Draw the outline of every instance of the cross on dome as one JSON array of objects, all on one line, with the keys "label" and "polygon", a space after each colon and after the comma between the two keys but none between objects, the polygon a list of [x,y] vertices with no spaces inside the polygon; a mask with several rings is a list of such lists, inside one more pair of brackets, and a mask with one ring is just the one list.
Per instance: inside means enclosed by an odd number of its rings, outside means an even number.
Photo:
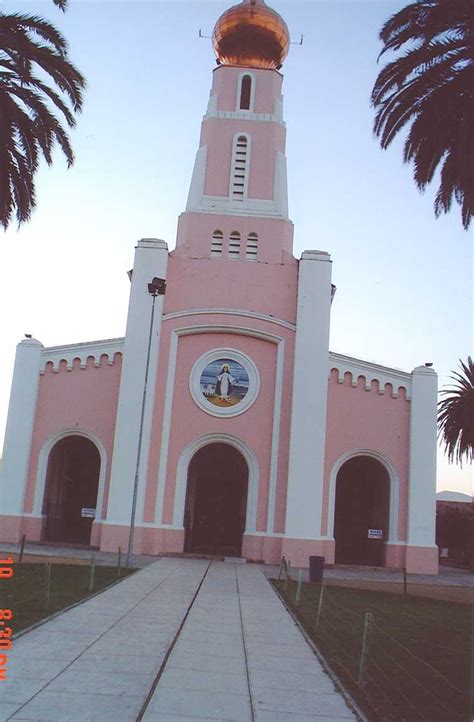
[{"label": "cross on dome", "polygon": [[288,53],[290,38],[287,25],[278,13],[266,5],[265,0],[244,0],[240,3],[233,6],[223,13],[217,21],[213,33],[213,47],[219,64],[258,68],[279,69]]}]

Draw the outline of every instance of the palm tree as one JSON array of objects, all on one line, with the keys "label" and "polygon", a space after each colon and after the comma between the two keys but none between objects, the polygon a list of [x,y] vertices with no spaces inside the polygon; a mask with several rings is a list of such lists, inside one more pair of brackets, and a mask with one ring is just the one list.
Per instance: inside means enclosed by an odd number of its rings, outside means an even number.
[{"label": "palm tree", "polygon": [[455,461],[461,464],[464,456],[469,463],[474,459],[474,364],[472,359],[469,355],[466,364],[460,360],[461,372],[454,372],[450,378],[455,382],[455,387],[442,390],[439,394],[446,397],[439,402],[438,425],[438,433],[445,446],[449,461]]},{"label": "palm tree", "polygon": [[[0,222],[6,230],[15,215],[19,224],[29,219],[36,204],[34,177],[42,157],[49,166],[52,162],[52,152],[56,142],[63,152],[69,167],[74,162],[74,157],[68,136],[61,122],[72,128],[76,122],[74,114],[81,110],[85,79],[68,59],[66,42],[63,36],[48,22],[36,16],[0,13]],[[52,0],[61,10],[65,10],[67,0]]]},{"label": "palm tree", "polygon": [[376,111],[374,131],[385,150],[404,127],[410,127],[404,146],[404,162],[413,162],[414,181],[422,192],[431,181],[439,166],[440,182],[434,204],[435,216],[449,212],[453,199],[460,205],[463,225],[467,230],[474,211],[474,2],[470,0],[419,0],[408,5],[389,19],[379,34],[384,45],[380,56],[389,51],[399,55],[384,67],[377,77],[371,99]]}]

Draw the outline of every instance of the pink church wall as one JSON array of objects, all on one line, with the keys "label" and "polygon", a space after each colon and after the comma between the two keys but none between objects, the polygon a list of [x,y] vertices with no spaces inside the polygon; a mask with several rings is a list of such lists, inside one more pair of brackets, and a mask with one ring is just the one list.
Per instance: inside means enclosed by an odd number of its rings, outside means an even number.
[{"label": "pink church wall", "polygon": [[296,319],[296,302],[297,262],[291,259],[288,263],[276,265],[246,261],[232,261],[232,275],[223,272],[226,260],[201,258],[198,262],[176,250],[169,256],[167,290],[165,301],[165,313],[196,308],[231,308],[264,314],[293,323]]},{"label": "pink church wall", "polygon": [[253,76],[255,81],[255,101],[253,112],[263,114],[272,114],[274,110],[274,101],[281,93],[283,77],[278,71],[272,71],[257,69],[247,69],[240,67],[220,66],[214,70],[211,94],[217,96],[218,101],[217,110],[231,112],[237,109],[239,100],[237,99],[238,81],[240,75],[247,72]]},{"label": "pink church wall", "polygon": [[[327,534],[328,526],[327,514],[329,495],[329,484],[332,467],[340,457],[351,450],[366,449],[378,452],[387,458],[392,464],[399,476],[399,505],[398,540],[406,540],[407,536],[408,462],[410,403],[406,400],[404,390],[400,389],[399,397],[395,399],[391,396],[392,389],[389,384],[383,395],[379,394],[377,381],[373,381],[371,391],[366,391],[364,387],[365,380],[360,376],[356,387],[351,387],[352,375],[346,372],[343,384],[338,383],[338,372],[332,369],[328,390],[327,430],[325,460],[325,479],[323,503],[322,535]],[[388,560],[397,565],[400,560],[399,553],[391,549]]]},{"label": "pink church wall", "polygon": [[[293,239],[293,224],[279,219],[211,214],[190,213],[181,214],[178,222],[177,241],[177,248],[172,253],[171,257],[185,254],[190,259],[210,258],[212,236],[215,230],[220,230],[223,234],[223,253],[221,259],[212,258],[212,262],[228,260],[228,243],[231,232],[236,231],[240,233],[241,239],[241,260],[245,260],[245,247],[247,236],[251,233],[258,233],[258,261],[266,263],[280,264],[285,263],[296,267],[297,263],[292,255]],[[252,273],[248,265],[256,262],[249,261],[246,265],[247,272]],[[278,273],[278,269],[273,269],[272,274]],[[233,258],[232,263],[240,263]]]},{"label": "pink church wall", "polygon": [[[103,514],[106,510],[109,486],[110,464],[112,454],[121,369],[121,354],[115,354],[113,365],[107,365],[107,357],[102,357],[100,367],[95,368],[93,357],[88,358],[87,369],[81,369],[79,359],[74,360],[72,371],[67,370],[65,361],[60,362],[59,372],[53,372],[50,364],[46,365],[45,374],[40,377],[37,408],[34,426],[24,508],[24,512],[32,514],[38,464],[41,448],[53,436],[69,428],[73,434],[75,429],[84,430],[100,439],[105,449],[107,463],[103,507]],[[37,520],[24,519],[24,528],[28,527],[28,538],[39,538],[40,526]],[[97,542],[98,531],[94,528],[93,533]],[[98,499],[97,508],[100,509],[101,500]]]},{"label": "pink church wall", "polygon": [[[259,468],[259,489],[257,505],[257,531],[266,531],[273,421],[276,359],[277,345],[271,342],[238,334],[208,332],[179,337],[178,344],[173,400],[163,518],[155,521],[172,524],[177,464],[183,450],[194,440],[207,434],[226,433],[235,436],[247,445],[257,456]],[[208,324],[247,326],[285,337],[287,346],[284,370],[279,459],[277,482],[278,505],[275,521],[275,529],[282,529],[284,522],[290,419],[293,342],[292,331],[264,321],[228,315],[193,316],[165,321],[163,326],[156,399],[144,517],[145,522],[153,522],[156,500],[156,485],[162,436],[164,393],[166,386],[171,329],[194,325]],[[250,356],[259,369],[261,385],[258,398],[245,414],[229,418],[213,417],[202,411],[194,402],[189,392],[189,377],[195,361],[206,352],[219,347],[232,348]],[[252,558],[262,559],[260,543],[244,538],[244,544],[252,546]],[[265,554],[275,556],[274,548],[280,541],[265,545]]]},{"label": "pink church wall", "polygon": [[211,118],[203,122],[200,145],[208,146],[205,189],[204,194],[214,196],[227,196],[229,192],[233,141],[236,134],[248,134],[251,139],[249,159],[250,169],[247,198],[272,200],[273,196],[275,172],[275,155],[277,151],[285,153],[285,127],[273,122],[261,122],[257,124],[253,121],[240,119],[236,120],[229,119],[224,124],[221,119]]}]

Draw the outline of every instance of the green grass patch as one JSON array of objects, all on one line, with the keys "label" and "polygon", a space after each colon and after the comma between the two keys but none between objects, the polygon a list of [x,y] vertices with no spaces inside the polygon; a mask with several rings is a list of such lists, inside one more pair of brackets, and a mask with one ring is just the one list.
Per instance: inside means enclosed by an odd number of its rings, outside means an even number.
[{"label": "green grass patch", "polygon": [[[472,663],[473,610],[471,606],[426,598],[324,585],[320,617],[316,628],[321,585],[306,583],[302,585],[300,603],[295,605],[296,582],[274,582],[275,586],[296,615],[332,669],[357,701],[370,719],[377,722],[472,722]],[[371,612],[373,621],[369,628],[367,651],[361,682],[359,683],[361,652],[366,612]]]},{"label": "green grass patch", "polygon": [[[116,567],[96,566],[93,590],[89,591],[90,573],[90,565],[51,564],[50,594],[48,606],[46,608],[47,586],[47,571],[46,564],[40,563],[15,563],[14,568],[14,575],[10,580],[2,582],[2,607],[12,609],[14,616],[11,626],[16,633],[40,620],[53,614],[66,607],[90,596],[118,580]],[[130,569],[121,569],[121,579],[134,571]]]}]

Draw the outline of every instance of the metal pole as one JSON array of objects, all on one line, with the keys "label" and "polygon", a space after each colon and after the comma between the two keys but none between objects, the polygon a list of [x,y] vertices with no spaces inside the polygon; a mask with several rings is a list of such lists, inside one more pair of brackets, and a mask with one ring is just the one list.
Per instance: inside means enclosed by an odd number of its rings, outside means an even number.
[{"label": "metal pole", "polygon": [[365,665],[369,638],[370,629],[372,618],[372,613],[368,612],[365,615],[361,654],[359,668],[358,685],[363,687],[363,681],[365,669]]},{"label": "metal pole", "polygon": [[119,545],[118,554],[117,573],[117,577],[120,577],[121,573],[121,548]]},{"label": "metal pole", "polygon": [[407,571],[405,566],[403,569],[403,591],[405,597],[407,594]]},{"label": "metal pole", "polygon": [[133,494],[131,517],[126,563],[127,569],[130,565],[132,552],[134,532],[139,474],[140,458],[141,452],[144,417],[147,385],[148,379],[150,354],[152,338],[154,317],[155,308],[155,304],[157,293],[152,293],[152,310],[150,324],[148,344],[146,365],[140,422],[136,466]]}]

